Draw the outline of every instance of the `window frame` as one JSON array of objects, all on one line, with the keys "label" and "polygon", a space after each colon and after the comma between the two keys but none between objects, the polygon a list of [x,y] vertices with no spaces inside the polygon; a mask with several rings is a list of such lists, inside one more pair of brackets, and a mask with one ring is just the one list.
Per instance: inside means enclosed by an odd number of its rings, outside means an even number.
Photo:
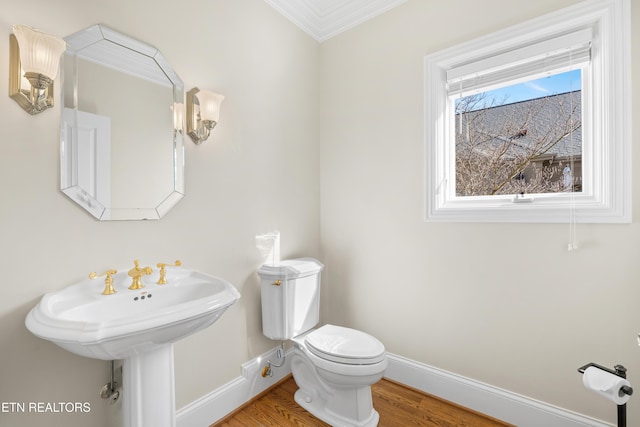
[{"label": "window frame", "polygon": [[[425,220],[455,222],[519,222],[552,223],[580,222],[589,223],[631,223],[631,130],[630,51],[630,0],[593,0],[584,2],[429,55],[424,58],[425,72]],[[583,191],[574,193],[535,194],[523,197],[509,196],[455,196],[455,138],[453,127],[455,120],[451,114],[452,103],[447,85],[447,72],[455,69],[474,68],[474,64],[492,63],[492,58],[564,37],[569,33],[591,30],[591,60],[587,68],[583,70],[582,88],[583,140]]]}]

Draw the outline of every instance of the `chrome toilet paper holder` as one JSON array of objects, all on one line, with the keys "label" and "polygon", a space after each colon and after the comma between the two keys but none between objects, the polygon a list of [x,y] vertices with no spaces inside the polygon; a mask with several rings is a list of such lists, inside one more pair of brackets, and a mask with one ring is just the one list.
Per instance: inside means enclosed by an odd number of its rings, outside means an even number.
[{"label": "chrome toilet paper holder", "polygon": [[[626,379],[626,375],[627,369],[622,365],[615,365],[613,370],[598,364],[592,362],[577,369],[579,373],[584,374],[585,370],[590,367],[594,367],[604,371],[620,377]],[[618,427],[626,427],[626,403],[621,405],[617,405]],[[623,393],[629,396],[633,395],[633,388],[629,386],[624,386],[619,390]]]}]

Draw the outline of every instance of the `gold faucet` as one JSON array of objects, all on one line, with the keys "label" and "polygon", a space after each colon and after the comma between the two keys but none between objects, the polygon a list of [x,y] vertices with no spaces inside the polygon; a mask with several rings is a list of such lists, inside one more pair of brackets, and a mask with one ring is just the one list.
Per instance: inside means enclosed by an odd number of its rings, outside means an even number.
[{"label": "gold faucet", "polygon": [[174,264],[158,263],[157,266],[160,270],[160,276],[158,281],[157,284],[161,284],[160,285],[168,283],[168,282],[166,278],[166,267],[169,266],[181,266],[181,262],[180,260],[176,260]]},{"label": "gold faucet", "polygon": [[144,286],[141,279],[142,276],[151,274],[152,268],[148,266],[143,268],[139,268],[139,260],[134,260],[134,268],[128,271],[128,275],[133,278],[133,282],[128,289],[135,290],[143,288]]},{"label": "gold faucet", "polygon": [[106,276],[105,281],[105,287],[101,295],[110,295],[116,293],[116,292],[113,286],[113,280],[112,275],[115,275],[117,272],[117,270],[110,270],[98,276],[96,272],[91,272],[88,277],[93,280],[98,277]]}]

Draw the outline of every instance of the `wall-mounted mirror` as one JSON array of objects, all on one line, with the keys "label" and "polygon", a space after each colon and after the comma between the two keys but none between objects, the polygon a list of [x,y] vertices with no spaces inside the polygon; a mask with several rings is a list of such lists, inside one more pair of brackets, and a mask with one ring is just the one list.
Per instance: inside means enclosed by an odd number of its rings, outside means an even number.
[{"label": "wall-mounted mirror", "polygon": [[184,155],[182,121],[184,86],[182,81],[159,51],[155,48],[101,25],[95,25],[64,38],[68,46],[63,58],[61,141],[61,190],[79,205],[100,220],[129,220],[160,219],[184,196]]}]

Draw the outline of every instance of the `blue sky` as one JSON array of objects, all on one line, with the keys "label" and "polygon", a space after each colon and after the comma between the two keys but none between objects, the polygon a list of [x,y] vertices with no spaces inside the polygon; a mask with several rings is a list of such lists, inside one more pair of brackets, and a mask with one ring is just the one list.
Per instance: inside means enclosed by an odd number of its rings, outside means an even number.
[{"label": "blue sky", "polygon": [[496,99],[498,105],[511,103],[577,90],[581,89],[581,70],[578,69],[545,77],[530,81],[486,92],[487,96],[487,102]]}]

